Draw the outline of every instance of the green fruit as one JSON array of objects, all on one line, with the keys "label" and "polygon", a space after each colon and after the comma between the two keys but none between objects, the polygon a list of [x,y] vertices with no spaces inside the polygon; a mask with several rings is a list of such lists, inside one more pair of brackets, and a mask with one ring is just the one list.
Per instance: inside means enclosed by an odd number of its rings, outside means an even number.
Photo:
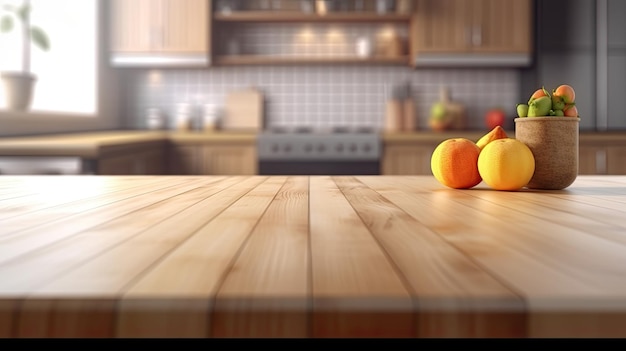
[{"label": "green fruit", "polygon": [[445,105],[442,103],[435,103],[431,108],[431,118],[435,119],[436,120],[442,120],[446,118],[447,113]]},{"label": "green fruit", "polygon": [[565,106],[565,102],[562,97],[558,96],[552,95],[552,109],[556,111],[557,110],[563,110]]},{"label": "green fruit", "polygon": [[564,114],[563,110],[557,110],[553,111],[555,112],[554,116],[561,117],[565,116],[564,115]]},{"label": "green fruit", "polygon": [[529,106],[528,117],[535,117],[548,116],[552,106],[552,102],[550,97],[544,96],[534,100]]},{"label": "green fruit", "polygon": [[527,117],[528,115],[529,106],[526,104],[518,104],[517,107],[517,113],[519,118]]}]

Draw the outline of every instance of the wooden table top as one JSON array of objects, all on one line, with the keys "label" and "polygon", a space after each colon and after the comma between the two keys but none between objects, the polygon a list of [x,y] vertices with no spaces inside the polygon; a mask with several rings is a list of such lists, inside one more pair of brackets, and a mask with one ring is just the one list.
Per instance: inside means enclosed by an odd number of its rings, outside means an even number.
[{"label": "wooden table top", "polygon": [[280,176],[185,177],[163,176],[107,177],[94,176],[0,176],[0,337],[448,337],[569,337],[626,336],[626,176],[581,176],[565,191],[491,191],[484,183],[471,190],[452,190],[441,185],[429,176],[284,177]]}]

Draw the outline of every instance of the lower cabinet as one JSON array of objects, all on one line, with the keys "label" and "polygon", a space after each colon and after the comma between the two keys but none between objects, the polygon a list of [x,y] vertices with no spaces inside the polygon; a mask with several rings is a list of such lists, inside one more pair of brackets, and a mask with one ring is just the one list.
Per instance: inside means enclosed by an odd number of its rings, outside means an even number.
[{"label": "lower cabinet", "polygon": [[[463,137],[475,141],[481,136],[475,133],[443,135],[438,137],[426,133],[422,135],[408,136],[403,137],[393,136],[384,141],[384,147],[381,170],[383,175],[432,175],[430,164],[433,151],[441,141],[451,137]],[[620,133],[608,133],[604,134],[593,133],[581,135],[579,142],[579,175],[626,175],[626,137]],[[511,137],[515,134],[511,132],[507,132]]]},{"label": "lower cabinet", "polygon": [[402,144],[398,145],[385,145],[381,167],[383,175],[432,175],[430,164],[431,157],[436,145],[411,145]]},{"label": "lower cabinet", "polygon": [[166,158],[165,145],[152,145],[139,148],[131,147],[127,149],[108,154],[106,153],[97,160],[97,175],[158,175],[165,174],[165,156]]},{"label": "lower cabinet", "polygon": [[252,143],[243,143],[239,144],[229,144],[225,145],[221,144],[214,145],[210,144],[171,145],[169,153],[169,174],[176,175],[254,175],[258,174],[258,165],[256,151],[256,145]]}]

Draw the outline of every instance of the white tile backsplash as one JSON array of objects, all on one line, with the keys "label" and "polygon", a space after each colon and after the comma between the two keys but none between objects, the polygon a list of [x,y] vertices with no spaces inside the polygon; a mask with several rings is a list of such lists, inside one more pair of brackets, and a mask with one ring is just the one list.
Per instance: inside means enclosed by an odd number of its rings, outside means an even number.
[{"label": "white tile backsplash", "polygon": [[406,82],[410,83],[413,98],[416,102],[420,128],[427,129],[430,106],[438,99],[440,86],[448,86],[452,99],[465,105],[468,113],[468,128],[473,129],[484,129],[483,115],[490,107],[503,106],[510,117],[514,116],[520,87],[520,73],[514,69],[424,69],[414,70],[401,66],[382,66],[340,65],[318,66],[297,65],[293,66],[216,67],[203,70],[173,69],[160,71],[161,77],[157,82],[150,79],[151,71],[143,70],[129,70],[124,74],[127,128],[144,128],[147,108],[158,107],[171,119],[176,102],[188,102],[200,106],[208,102],[222,106],[229,91],[252,86],[260,88],[265,94],[267,106],[267,120],[270,126],[289,125],[306,125],[326,127],[336,125],[383,127],[384,123],[385,104],[391,85]]}]

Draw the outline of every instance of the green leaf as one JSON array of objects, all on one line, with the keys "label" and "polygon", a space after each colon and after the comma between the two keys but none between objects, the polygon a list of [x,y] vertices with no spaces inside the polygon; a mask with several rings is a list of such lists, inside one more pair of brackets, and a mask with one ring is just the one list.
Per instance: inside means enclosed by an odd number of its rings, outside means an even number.
[{"label": "green leaf", "polygon": [[48,37],[43,30],[37,27],[32,27],[30,31],[31,36],[32,40],[36,46],[45,51],[49,50],[50,46],[49,40]]},{"label": "green leaf", "polygon": [[7,16],[3,16],[0,20],[0,32],[6,33],[12,30],[14,25],[13,20],[11,17]]},{"label": "green leaf", "polygon": [[30,4],[24,4],[23,6],[19,8],[16,14],[23,22],[27,22],[27,21],[29,18],[31,10],[31,8]]}]

